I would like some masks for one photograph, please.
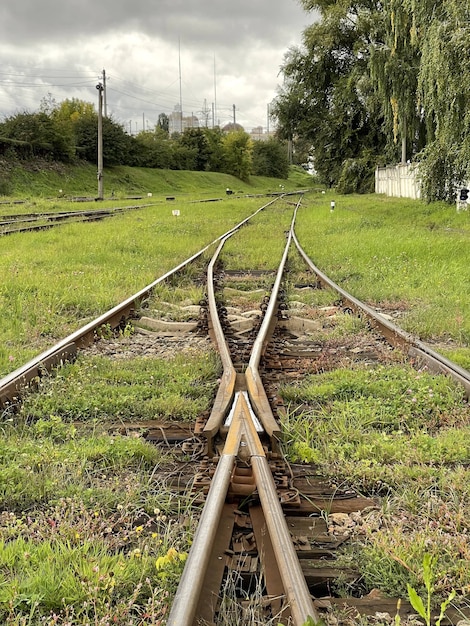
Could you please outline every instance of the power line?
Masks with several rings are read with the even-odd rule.
[[[101,71],[91,72],[85,71],[75,73],[68,68],[56,68],[26,67],[16,66],[3,67],[0,73],[0,85],[4,92],[1,96],[1,101],[8,103],[14,108],[16,99],[9,93],[12,89],[29,91],[29,101],[36,90],[60,89],[64,90],[71,89],[75,90],[75,97],[79,97],[92,102],[91,93],[84,96],[76,91],[95,85],[97,76],[103,76]],[[168,113],[174,110],[175,106],[180,99],[175,88],[180,82],[180,90],[186,88],[186,94],[190,91],[185,83],[177,78],[160,90],[152,89],[145,85],[128,80],[116,74],[107,74],[106,88],[108,92],[119,94],[130,101],[143,104],[155,110]],[[212,106],[218,122],[219,118],[232,119],[233,105],[213,101]],[[191,93],[184,99],[185,109],[202,113],[203,102],[207,101],[206,97],[197,98]],[[264,126],[267,121],[245,119],[245,112],[237,106],[237,119],[242,119],[245,126]],[[126,107],[121,100],[109,103],[111,109],[116,109],[128,112],[135,116],[140,115],[130,104]],[[120,90],[113,85],[115,81],[130,89]],[[58,99],[64,97],[61,93],[53,95]],[[216,85],[214,85],[214,97],[217,98]]]

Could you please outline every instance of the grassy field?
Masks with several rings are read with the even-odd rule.
[[[213,352],[204,352],[151,362],[136,358],[126,364],[88,356],[65,368],[58,377],[44,380],[41,394],[28,396],[19,415],[3,415],[0,451],[0,620],[9,626],[39,625],[84,626],[142,626],[163,624],[191,542],[197,516],[191,495],[177,495],[158,479],[157,467],[171,467],[173,458],[141,440],[108,433],[100,423],[109,418],[171,416],[190,420],[208,405],[220,373]],[[425,597],[427,571],[433,605],[447,598],[455,588],[462,607],[470,591],[469,511],[469,413],[459,389],[444,379],[410,369],[397,354],[386,367],[343,370],[307,376],[298,386],[281,389],[287,408],[283,423],[286,451],[292,460],[314,462],[321,472],[368,495],[381,495],[381,507],[364,518],[355,548],[343,556],[345,564],[361,564],[365,592],[375,587],[406,598],[408,583]],[[139,290],[256,209],[260,200],[224,198],[223,202],[193,203],[237,186],[217,178],[198,191],[190,173],[175,172],[175,179],[152,194],[156,205],[93,224],[65,225],[51,231],[5,237],[0,240],[1,372],[6,373],[99,313]],[[398,324],[437,344],[468,368],[470,336],[469,302],[469,216],[448,206],[372,196],[342,197],[316,192],[307,195],[299,212],[297,233],[303,246],[319,267],[354,295],[397,317]],[[242,232],[248,239],[242,254],[236,240],[228,243],[223,253],[230,269],[275,268],[293,208],[286,204],[264,212]],[[338,341],[365,331],[360,321],[344,314],[331,331]],[[200,299],[200,291],[185,292],[162,287],[160,297],[168,303]],[[311,298],[310,303],[331,304],[336,296],[324,290],[301,296],[290,287],[289,299]],[[44,196],[30,201],[45,207],[63,203]],[[288,260],[293,272],[301,270],[296,255]],[[125,404],[110,389],[126,390]],[[264,192],[278,188],[278,181],[267,181]],[[101,383],[96,389],[89,384],[96,373]],[[74,180],[66,194],[83,188]],[[153,385],[159,388],[155,398],[147,394]],[[178,375],[185,362],[185,376]]]
[[[417,201],[376,196],[346,196],[341,198],[326,194],[309,195],[305,208],[299,213],[297,233],[301,243],[319,268],[350,293],[386,313],[392,313],[400,326],[424,340],[436,343],[438,348],[466,368],[470,368],[470,270],[470,212],[456,212],[455,207],[442,203],[427,204]],[[330,211],[330,201],[336,197],[335,211]]]

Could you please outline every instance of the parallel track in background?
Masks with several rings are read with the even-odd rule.
[[[8,235],[47,230],[64,224],[99,221],[132,210],[142,209],[154,205],[150,204],[136,205],[106,209],[100,209],[76,211],[51,212],[47,213],[40,212],[34,213],[11,215],[0,215],[0,237]]]

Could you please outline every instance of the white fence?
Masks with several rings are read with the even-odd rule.
[[[395,197],[403,197],[417,199],[421,197],[418,177],[417,179],[416,167],[409,164],[404,165],[388,166],[384,168],[377,168],[375,174],[375,192]]]

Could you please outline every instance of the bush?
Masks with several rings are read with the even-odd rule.
[[[336,189],[338,193],[345,194],[359,193],[363,194],[368,193],[373,193],[375,185],[375,166],[369,157],[345,159],[341,168]]]

